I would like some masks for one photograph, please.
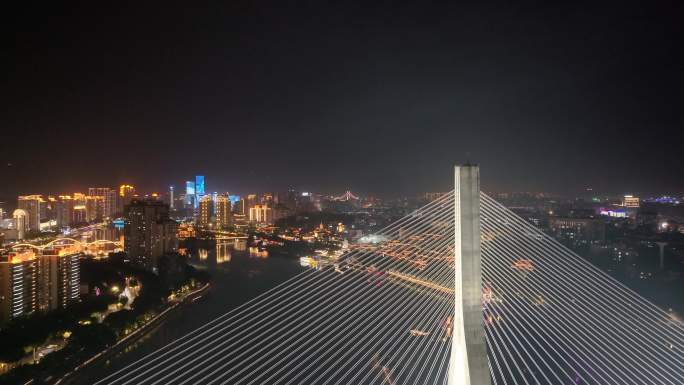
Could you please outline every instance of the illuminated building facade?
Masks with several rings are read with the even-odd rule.
[[[223,196],[218,196],[215,202],[215,206],[216,224],[217,228],[225,228],[231,224],[231,202],[227,197]]]
[[[178,224],[169,218],[169,205],[157,200],[142,200],[134,199],[124,210],[125,223],[124,228],[124,249],[131,261],[135,264],[149,270],[155,270],[157,266],[157,261],[160,256],[177,250],[178,246],[177,232]]]
[[[549,228],[558,236],[562,236],[573,239],[582,239],[590,241],[601,241],[605,240],[605,224],[603,220],[599,218],[583,218],[561,217],[551,217],[549,220]]]
[[[212,217],[214,212],[213,205],[212,197],[208,195],[201,198],[199,204],[198,219],[198,223],[200,226],[207,227],[212,221]]]
[[[625,195],[623,198],[623,206],[629,208],[639,208],[640,206],[640,198],[635,196],[629,195]]]
[[[39,253],[31,249],[7,254],[0,257],[0,323],[4,323],[18,317],[25,316],[37,311],[48,311],[66,307],[79,300],[80,292],[80,251],[70,246],[46,249]]]
[[[73,220],[74,201],[71,196],[65,195],[58,196],[54,204],[55,215],[55,219],[57,223],[57,227],[60,228],[70,226]]]
[[[199,175],[195,177],[195,192],[198,198],[204,197],[205,193],[205,180],[204,176]]]
[[[26,234],[29,229],[28,220],[28,214],[25,210],[21,209],[16,209],[13,213],[13,219],[15,228],[17,231],[17,239],[24,239]]]
[[[245,210],[247,210],[246,214],[252,207],[253,207],[259,203],[258,200],[258,198],[256,194],[249,194],[246,199]]]
[[[242,197],[233,207],[233,210],[235,214],[241,215],[245,216],[244,215],[248,214],[248,210],[246,198]]]
[[[102,219],[104,215],[104,207],[105,205],[103,196],[87,196],[85,200],[86,214],[86,221],[89,222]]]
[[[107,187],[93,188],[92,187],[88,189],[88,196],[93,197],[101,197],[102,201],[101,206],[101,217],[106,218],[111,218],[117,211],[117,195],[115,190],[111,188]]]
[[[28,229],[31,231],[37,231],[40,229],[41,213],[44,208],[45,203],[41,195],[30,195],[26,196],[18,196],[18,208],[23,210],[27,212],[28,218]]]
[[[119,187],[119,195],[117,203],[117,208],[116,213],[121,215],[124,211],[124,206],[130,203],[135,196],[135,186],[131,185],[124,184]]]
[[[81,204],[82,205],[74,205],[73,210],[73,214],[72,223],[82,223],[87,222],[87,210],[85,205]]]
[[[195,190],[195,183],[191,181],[186,181],[186,188],[185,201],[186,207],[195,207],[195,197],[196,199]]]
[[[0,261],[0,322],[3,323],[19,317],[31,314],[37,310],[37,260],[33,251],[24,251],[22,252],[12,252],[5,256]]]
[[[249,218],[250,222],[257,223],[273,223],[273,210],[269,207],[265,205],[255,205],[249,209]]]
[[[80,293],[80,271],[79,250],[69,250],[73,246],[68,246],[63,248],[59,247],[43,250],[42,254],[38,259],[38,310],[43,311],[48,311],[60,308],[65,308],[70,304],[78,301]]]

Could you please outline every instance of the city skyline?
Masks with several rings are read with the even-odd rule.
[[[314,188],[301,188],[294,186],[270,189],[266,188],[248,190],[242,189],[216,188],[217,184],[222,187],[229,184],[224,182],[216,183],[210,179],[210,183],[206,189],[205,193],[196,196],[209,196],[218,194],[222,196],[247,196],[251,194],[284,194],[288,191],[307,194],[315,194],[324,197],[343,196],[348,193],[359,193],[365,197],[387,199],[421,197],[427,194],[439,194],[447,192],[440,190],[423,190],[377,193],[363,189],[358,189],[343,188],[337,191],[325,191]],[[175,201],[187,195],[186,184],[191,181],[185,181],[152,188],[142,188],[140,184],[130,183],[105,183],[98,187],[85,183],[80,183],[79,186],[91,186],[68,189],[39,191],[31,190],[22,190],[14,196],[3,197],[5,204],[15,201],[17,197],[28,196],[59,197],[64,195],[69,196],[73,194],[87,194],[90,189],[109,189],[113,191],[126,186],[134,187],[136,196],[141,198],[152,197],[159,197],[159,199],[168,199],[170,190],[173,189]],[[595,189],[589,186],[572,191],[540,190],[497,190],[489,189],[484,186],[483,191],[492,194],[541,194],[562,199],[599,198],[606,199],[627,197],[635,194],[640,197],[653,199],[667,197],[679,199],[684,197],[684,191],[665,189],[658,191],[644,191],[627,189],[610,191]],[[15,207],[13,203],[8,207]],[[314,185],[310,182],[307,186]]]
[[[236,190],[272,190],[294,186],[325,191],[363,190],[378,194],[446,190],[449,166],[470,160],[483,166],[483,186],[491,190],[580,191],[589,186],[598,191],[683,191],[681,145],[682,139],[682,54],[677,43],[682,36],[681,3],[642,4],[621,2],[610,4],[498,7],[467,5],[398,5],[394,7],[341,5],[224,5],[213,10],[166,4],[163,8],[139,4],[108,9],[97,5],[62,6],[55,4],[37,9],[18,9],[14,15],[9,80],[2,97],[7,111],[0,120],[5,136],[2,154],[2,197],[52,189],[61,191],[107,183],[133,183],[144,189],[165,187],[178,176],[200,173],[215,181],[237,182]]]
[[[0,198],[0,384],[190,384],[430,384],[457,385],[522,384],[684,384],[684,108],[684,3],[671,0],[578,2],[286,2],[270,1],[216,2],[54,2],[6,5],[7,68],[1,89]]]

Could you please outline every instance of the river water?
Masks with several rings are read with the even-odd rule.
[[[146,332],[143,337],[128,345],[118,353],[91,365],[79,372],[68,383],[80,384],[93,383],[147,355],[211,321],[304,270],[297,258],[277,256],[268,256],[263,253],[233,250],[232,244],[216,244],[208,242],[191,251],[190,263],[198,269],[204,269],[210,273],[212,278],[212,287],[202,298],[175,311],[162,323]]]

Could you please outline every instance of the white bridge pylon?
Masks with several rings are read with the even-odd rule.
[[[454,330],[449,364],[448,385],[487,385],[491,383],[483,321],[480,234],[480,188],[479,167],[474,165],[455,166],[454,213],[454,236],[455,240],[454,261],[454,305]]]

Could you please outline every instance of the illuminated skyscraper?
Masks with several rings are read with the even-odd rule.
[[[227,197],[223,196],[218,196],[215,202],[216,224],[217,228],[223,228],[229,226],[231,222],[231,205],[230,201]]]
[[[28,219],[28,214],[25,210],[21,209],[16,209],[13,213],[14,226],[17,231],[17,239],[24,239],[26,234],[29,230]]]
[[[195,191],[198,196],[203,196],[205,193],[205,181],[204,176],[196,176],[195,179]]]
[[[104,198],[101,196],[87,196],[85,205],[86,209],[86,221],[89,222],[102,219],[104,211]]]
[[[199,203],[198,222],[199,226],[208,226],[211,222],[214,211],[213,208],[213,202],[211,196],[207,195],[201,199]]]
[[[37,311],[47,311],[66,307],[70,304],[78,301],[80,293],[80,251],[76,246],[71,245],[63,247],[57,246],[38,253],[34,250],[26,250],[7,254],[0,257],[0,324],[18,317],[27,315]]]
[[[73,218],[74,201],[71,196],[64,195],[58,197],[55,203],[55,217],[58,228],[63,228],[71,225]]]
[[[117,203],[116,214],[120,215],[123,214],[125,205],[129,204],[135,195],[135,190],[134,186],[130,185],[124,185],[119,186],[119,195]]]
[[[37,261],[34,251],[12,252],[0,259],[0,323],[4,323],[10,320],[30,314],[37,310]]]
[[[195,202],[196,204],[195,197],[196,199],[195,190],[195,183],[191,181],[186,181],[186,188],[185,203],[187,207],[195,207]]]
[[[242,197],[239,201],[235,207],[234,210],[235,213],[241,215],[248,215],[249,211],[249,209],[247,206],[247,201],[246,197]]]
[[[88,189],[88,195],[92,197],[97,196],[102,198],[102,205],[101,216],[104,218],[110,218],[116,213],[117,209],[117,198],[115,190],[108,187],[92,188],[92,187]]]
[[[72,223],[82,223],[87,222],[87,210],[85,205],[81,204],[82,205],[74,205],[73,208],[73,212],[72,210],[73,216],[71,222]]]
[[[70,304],[78,301],[80,293],[80,263],[79,259],[80,251],[76,248],[72,250],[73,246],[68,246],[64,247],[57,247],[43,250],[42,255],[38,256],[38,310],[43,311],[47,311],[66,307]]]
[[[41,212],[41,206],[45,203],[41,195],[30,195],[26,196],[18,196],[18,208],[23,210],[27,213],[28,225],[28,229],[31,231],[36,231],[40,230]]]
[[[198,207],[198,205],[200,201],[205,195],[205,181],[204,176],[196,176],[195,179],[195,207]]]
[[[248,211],[245,213],[248,213],[251,208],[258,204],[258,198],[256,194],[248,194],[246,200],[246,206],[245,210]]]
[[[257,223],[272,223],[273,219],[273,213],[272,209],[265,205],[255,205],[249,209],[249,218],[250,222]]]

